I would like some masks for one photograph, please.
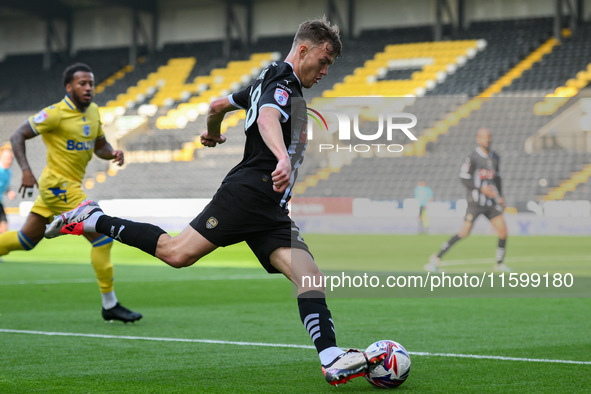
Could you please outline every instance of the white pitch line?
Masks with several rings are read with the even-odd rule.
[[[554,262],[558,260],[563,261],[582,261],[591,260],[591,256],[587,255],[581,255],[579,256],[535,256],[513,257],[509,257],[505,259],[505,263],[519,263],[542,262]],[[468,259],[446,260],[441,262],[440,266],[449,266],[473,264],[475,265],[480,264],[490,264],[494,263],[494,258],[489,258],[487,259]]]
[[[137,340],[163,342],[200,343],[229,345],[263,347],[288,348],[309,349],[315,349],[315,346],[307,345],[288,344],[253,342],[216,340],[206,339],[168,338],[158,337],[121,336],[98,334],[75,333],[61,332],[53,332],[26,330],[0,329],[0,333],[26,334],[33,335],[54,336],[77,337],[108,339],[131,340]],[[560,360],[558,359],[540,359],[485,355],[442,353],[416,352],[408,352],[414,356],[441,357],[483,359],[489,360],[552,363],[583,365],[591,365],[591,361]]]
[[[316,348],[314,346],[306,345],[284,344],[268,343],[233,341],[202,339],[169,338],[157,337],[125,336],[121,336],[98,334],[75,333],[61,332],[52,332],[24,330],[0,329],[0,333],[30,334],[31,335],[58,336],[95,338],[108,339],[139,340],[161,342],[172,342],[195,343],[221,344],[244,346],[291,348],[314,349]]]
[[[523,358],[502,356],[482,355],[463,354],[447,353],[438,353],[416,352],[410,352],[410,354],[420,356],[443,357],[469,358],[476,359],[498,360],[505,361],[537,362],[540,363],[557,363],[568,364],[587,365],[591,365],[591,361],[581,361],[567,360],[547,359]]]
[[[229,280],[261,280],[281,278],[284,276],[272,275],[230,275],[228,276],[208,276],[189,278],[184,277],[174,278],[170,278],[165,280],[159,279],[151,279],[117,280],[118,283],[137,283],[160,282],[170,282],[193,281],[206,281],[210,280],[214,281]],[[37,280],[26,280],[4,281],[0,281],[0,286],[7,285],[33,285],[70,284],[95,283],[97,279],[87,278],[77,278],[75,279],[59,279]]]

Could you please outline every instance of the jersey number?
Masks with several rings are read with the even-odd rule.
[[[257,117],[258,107],[258,103],[260,99],[261,95],[262,84],[259,84],[255,90],[251,94],[251,102],[248,110],[246,115],[245,126],[245,132],[253,124]]]

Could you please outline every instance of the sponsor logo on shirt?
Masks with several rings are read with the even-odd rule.
[[[479,176],[481,180],[489,179],[493,179],[494,177],[494,171],[487,169],[480,169],[479,172]]]
[[[289,96],[289,95],[285,90],[278,88],[276,88],[274,95],[274,97],[277,103],[281,106],[285,106],[287,103]]]
[[[470,166],[470,162],[468,161],[463,162],[460,169],[460,173],[469,176]]]
[[[293,93],[291,89],[285,85],[281,84],[282,83],[277,83],[277,86],[282,89],[286,91],[290,94],[292,94]],[[288,82],[290,81],[286,80],[284,81]]]
[[[76,142],[78,141],[72,140],[67,140],[67,144],[66,149],[70,151],[81,151],[90,150],[94,148],[94,141]]]
[[[40,112],[35,115],[34,119],[33,119],[36,124],[42,123],[45,119],[47,119],[49,115],[47,113],[45,110],[41,110]]]
[[[306,126],[308,125],[304,125],[300,133],[300,137],[299,142],[302,143],[307,143],[308,139],[307,127]]]

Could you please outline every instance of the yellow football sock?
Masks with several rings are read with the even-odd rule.
[[[91,262],[97,278],[101,293],[105,294],[113,291],[114,287],[113,268],[110,257],[110,251],[113,244],[113,240],[107,236],[103,236],[91,243],[93,246],[91,250]]]
[[[0,234],[0,256],[5,255],[12,251],[17,250],[30,250],[36,246],[36,243],[34,243],[30,240],[20,231],[10,231]]]

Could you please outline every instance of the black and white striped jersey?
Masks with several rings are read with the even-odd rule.
[[[472,153],[465,158],[461,166],[459,175],[463,184],[467,189],[467,200],[469,204],[476,204],[482,206],[491,206],[497,203],[494,199],[489,198],[480,191],[483,186],[492,185],[497,188],[498,196],[502,196],[501,177],[499,166],[499,156],[493,151],[486,153],[482,148],[478,147]]]
[[[298,169],[302,162],[307,144],[307,121],[306,104],[303,98],[301,83],[295,74],[292,65],[286,62],[274,62],[265,68],[252,85],[229,96],[230,103],[237,107],[246,110],[245,128],[246,140],[243,159],[227,175],[223,182],[234,182],[249,185],[254,188],[262,191],[283,207],[287,207],[297,175]],[[274,192],[271,176],[277,165],[277,159],[265,143],[260,133],[257,121],[261,108],[269,106],[277,109],[281,114],[281,126],[283,137],[292,165],[291,184],[284,193]]]

